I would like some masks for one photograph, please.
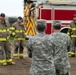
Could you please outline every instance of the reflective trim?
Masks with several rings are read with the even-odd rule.
[[[6,41],[8,39],[4,38],[0,38],[0,41]]]
[[[9,36],[6,38],[9,39],[11,37]]]
[[[15,30],[15,28],[13,27],[8,28],[11,30]]]
[[[74,53],[76,52],[71,52],[72,55],[76,54]]]
[[[5,41],[11,37],[9,36],[6,38],[0,38],[0,41]]]
[[[71,33],[67,32],[68,35],[71,35],[69,34]]]
[[[7,31],[10,31],[8,28]]]
[[[75,28],[67,27],[72,30],[76,30],[76,28]]]
[[[76,30],[76,28],[71,28],[71,30]]]
[[[12,35],[15,36],[17,34],[14,32],[12,32]]]
[[[76,30],[76,28],[71,28],[71,30]]]
[[[25,40],[25,38],[14,38],[14,40]]]
[[[76,35],[71,35],[72,38],[76,38]]]
[[[8,59],[8,60],[5,61],[7,62],[12,62],[12,59]]]
[[[5,62],[1,64],[3,65],[1,66],[7,66],[7,63]]]
[[[23,30],[15,30],[16,33],[21,32],[22,34]]]
[[[0,63],[5,63],[7,61],[5,60],[0,60]]]
[[[13,54],[14,57],[17,57],[19,55],[17,54]]]
[[[24,56],[24,54],[19,54],[19,56]]]
[[[6,29],[2,29],[4,30],[0,30],[0,32],[7,32]]]

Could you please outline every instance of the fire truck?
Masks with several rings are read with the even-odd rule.
[[[52,22],[55,20],[60,20],[62,24],[62,27],[60,31],[66,33],[67,33],[68,29],[68,27],[70,24],[70,23],[73,19],[73,15],[76,14],[76,6],[69,5],[63,4],[65,5],[61,4],[63,5],[59,4],[61,5],[52,4],[54,5],[46,5],[46,4],[42,6],[41,7],[38,12],[38,19],[45,19],[47,23],[47,26],[46,33],[49,34],[53,33]]]
[[[53,33],[52,22],[55,20],[60,20],[62,24],[62,27],[60,31],[66,33],[67,33],[68,29],[68,27],[73,18],[73,15],[76,14],[76,3],[74,2],[71,3],[70,0],[64,0],[64,3],[62,2],[59,3],[58,1],[60,0],[50,0],[50,1],[46,0],[45,1],[43,0],[39,0],[39,2],[41,5],[40,4],[39,8],[35,8],[36,12],[36,15],[35,15],[37,19],[45,19],[47,23],[47,28],[45,32],[47,33],[45,34],[49,34]],[[27,25],[27,30],[28,34],[27,35],[30,33],[36,35],[36,34],[35,30],[36,32],[35,26],[35,22],[34,21],[36,21],[36,19],[33,20],[33,23],[31,20],[32,23],[26,23],[30,25]],[[37,1],[38,0],[33,0],[36,2],[34,3],[39,3],[35,1]],[[55,1],[55,2],[52,3],[51,1]],[[33,27],[35,28],[32,28]]]
[[[58,20],[61,21],[62,24],[61,29],[60,31],[64,33],[68,33],[67,32],[69,28],[69,26],[73,19],[73,15],[76,14],[76,0],[72,0],[73,1],[75,2],[71,2],[71,0],[50,0],[49,1],[47,0],[37,0],[39,1],[35,0],[34,1],[36,6],[35,7],[31,1],[31,3],[27,3],[27,6],[25,10],[24,8],[25,12],[24,10],[24,16],[25,14],[24,19],[25,21],[24,22],[26,29],[26,35],[28,36],[29,35],[33,35],[33,36],[37,34],[36,29],[36,25],[35,27],[36,23],[35,23],[37,19],[42,19],[46,20],[47,24],[47,28],[45,32],[45,33],[49,35],[50,34],[54,32],[52,27],[52,23],[54,20]],[[70,56],[75,56],[75,52],[73,55],[70,53]],[[28,38],[30,38],[29,36]],[[27,9],[28,8],[30,9]]]

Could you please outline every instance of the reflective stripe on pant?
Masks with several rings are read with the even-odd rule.
[[[9,41],[3,41],[5,42],[0,42],[0,60],[9,59],[11,58],[11,46]]]
[[[7,61],[5,60],[0,60],[0,64],[5,63]]]
[[[25,55],[23,54],[19,54],[19,56],[23,57]]]
[[[11,59],[11,45],[8,39],[5,43],[4,49],[5,49],[6,60],[7,59]]]
[[[20,41],[22,40],[18,41],[15,41],[14,44],[15,45],[14,56],[18,56],[18,51],[19,53],[19,56],[23,56],[23,52],[25,44],[24,45],[24,41]],[[26,43],[26,42],[25,41],[25,43]],[[18,50],[19,48],[19,51]]]
[[[13,54],[14,57],[18,57],[18,54]]]
[[[16,54],[13,54],[14,57],[23,56],[25,54],[18,54],[20,55]]]
[[[6,62],[12,62],[12,59],[6,59]]]

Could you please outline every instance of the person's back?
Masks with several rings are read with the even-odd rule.
[[[70,40],[68,35],[64,33],[57,32],[55,33],[52,34],[52,37],[53,35],[52,40],[55,45],[55,61],[57,69],[61,70],[62,72],[65,68],[65,70],[70,68],[70,65],[68,57],[68,49],[70,42],[69,43]],[[68,65],[68,66],[67,67],[67,65]]]
[[[59,30],[61,27],[62,26],[57,27],[59,26],[54,26],[54,28],[55,32],[50,35],[51,36],[53,37],[51,39],[55,46],[54,51],[55,49],[54,61],[55,59],[55,66],[57,73],[57,75],[65,75],[69,75],[70,67],[70,65],[68,55],[68,49],[70,49],[71,45],[71,40],[69,36],[67,34],[59,32]],[[58,23],[57,25],[59,25]],[[69,74],[67,74],[67,73],[68,73]]]
[[[40,33],[33,37],[29,39],[27,46],[29,52],[32,51],[32,60],[31,71],[32,75],[55,75],[55,70],[54,63],[53,59],[55,59],[53,57],[54,53],[53,48],[53,44],[50,40],[48,36],[48,34],[47,36],[44,32],[40,32]]]

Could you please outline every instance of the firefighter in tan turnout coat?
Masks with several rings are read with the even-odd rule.
[[[73,45],[73,50],[71,52],[71,56],[75,56],[76,46],[76,14],[73,15],[73,20],[70,24],[69,29],[67,34],[71,37]]]
[[[2,13],[0,15],[0,64],[4,66],[11,64],[11,65],[16,63],[12,62],[11,55],[11,45],[8,39],[9,39],[9,34],[10,36],[9,30],[9,26],[10,28],[9,22],[5,20],[5,15],[6,14]]]
[[[14,29],[14,33],[13,31],[12,34],[14,37],[14,44],[15,48],[14,53],[14,57],[18,57],[19,56],[21,58],[23,58],[24,55],[23,54],[24,46],[26,45],[25,34],[25,29],[23,24],[22,21],[23,20],[22,17],[18,17],[17,22],[16,21],[13,25]],[[18,53],[19,51],[19,55]]]

